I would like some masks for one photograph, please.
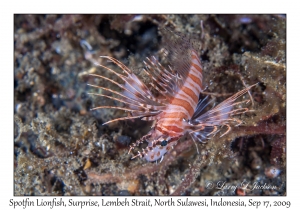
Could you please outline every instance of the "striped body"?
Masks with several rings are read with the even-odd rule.
[[[156,124],[152,132],[151,136],[167,136],[167,138],[163,138],[158,142],[166,141],[168,145],[164,146],[158,145],[153,145],[153,139],[148,139],[148,147],[151,148],[142,154],[147,161],[154,161],[163,157],[163,155],[176,145],[179,139],[188,131],[187,127],[190,126],[187,122],[193,115],[197,106],[200,94],[203,89],[202,82],[202,68],[201,63],[197,55],[196,51],[191,50],[191,54],[190,67],[188,71],[187,76],[183,84],[166,107],[163,112],[158,115]]]
[[[200,93],[202,90],[202,67],[199,59],[195,51],[192,49],[192,58],[191,62],[192,64],[186,79],[183,85],[179,91],[178,91],[162,113],[158,116],[159,120],[158,120],[156,128],[162,132],[167,132],[171,137],[179,136],[183,135],[186,129],[185,128],[186,122],[184,121],[190,119],[193,115],[198,102]]]

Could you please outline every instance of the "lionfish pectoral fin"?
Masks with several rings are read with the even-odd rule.
[[[214,135],[219,131],[217,129],[219,128],[217,126],[213,126],[213,130],[209,133],[208,132],[207,136]]]
[[[204,98],[199,100],[199,101],[197,105],[194,113],[191,119],[191,121],[192,121],[198,117],[202,114],[203,114],[206,107],[207,107],[215,101],[215,99],[208,100],[209,98],[209,96],[207,96]]]
[[[164,110],[166,105],[164,100],[161,100],[154,96],[150,90],[143,81],[138,78],[129,68],[116,59],[111,57],[105,56],[101,56],[101,57],[109,60],[120,68],[126,75],[118,73],[112,69],[97,63],[97,65],[105,69],[114,74],[123,81],[123,84],[101,75],[95,74],[89,74],[92,76],[100,78],[105,80],[121,88],[121,91],[117,91],[107,88],[100,86],[89,84],[88,85],[92,87],[101,89],[113,95],[98,93],[89,93],[90,95],[94,95],[111,99],[122,103],[125,107],[111,106],[101,106],[93,108],[91,110],[107,108],[117,109],[122,110],[129,112],[132,116],[123,117],[111,120],[102,125],[122,120],[141,118],[148,121],[155,120],[155,116],[159,114],[163,110]]]
[[[229,133],[232,128],[230,128],[232,127],[227,124],[224,125],[228,128],[227,129],[224,133],[219,136],[222,137],[228,133]]]
[[[192,116],[191,121],[192,124],[196,124],[209,125],[213,126],[215,125],[217,126],[226,124],[227,122],[236,121],[231,118],[231,116],[248,112],[248,108],[233,108],[238,105],[246,104],[249,100],[239,101],[241,102],[236,102],[237,99],[249,91],[249,89],[250,89],[256,85],[257,84],[254,84],[240,91],[235,94],[208,111],[204,113],[201,115],[196,116]]]
[[[140,118],[145,116],[143,115],[139,115],[139,116],[125,117],[117,118],[104,123],[101,125],[104,125],[118,121],[126,120],[131,119],[135,119]]]
[[[196,109],[195,113],[192,117],[190,123],[192,125],[191,129],[194,130],[189,134],[201,141],[209,136],[214,135],[220,130],[219,127],[222,126],[226,126],[227,130],[221,136],[221,137],[227,134],[231,129],[231,124],[241,125],[244,122],[238,119],[232,117],[235,115],[242,114],[250,110],[247,108],[234,108],[238,105],[247,104],[250,100],[244,100],[240,102],[236,102],[236,100],[249,91],[253,87],[258,84],[254,84],[240,91],[235,94],[208,111],[202,114],[204,108],[206,107],[208,102],[206,102],[206,98],[199,102]],[[212,130],[209,133],[208,130]],[[205,129],[202,128],[205,127]]]
[[[196,142],[197,138],[193,135],[191,135],[193,141],[196,147],[197,153],[197,154],[201,154],[199,152],[198,146]]]
[[[209,135],[210,135],[214,132],[215,128],[215,126],[202,126],[201,124],[199,129],[199,125],[196,125],[191,128],[194,129],[190,132],[189,133],[193,140],[194,141],[196,140],[201,142],[202,143],[206,143],[207,140]]]

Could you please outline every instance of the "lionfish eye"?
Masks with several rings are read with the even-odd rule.
[[[166,146],[168,142],[165,140],[164,139],[161,143],[161,146]]]

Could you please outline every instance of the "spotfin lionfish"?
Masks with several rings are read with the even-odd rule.
[[[206,108],[213,100],[208,100],[208,96],[202,99],[198,99],[203,90],[203,70],[201,62],[195,49],[195,44],[190,39],[175,32],[171,32],[167,29],[161,29],[164,46],[163,51],[165,57],[170,64],[166,68],[153,56],[145,60],[143,69],[149,77],[151,81],[148,86],[134,74],[132,70],[116,59],[108,56],[100,56],[110,61],[116,65],[122,70],[124,74],[120,74],[105,66],[97,63],[97,65],[109,71],[122,79],[124,83],[120,84],[113,80],[98,74],[91,74],[91,76],[98,77],[110,82],[120,87],[123,90],[120,92],[100,86],[89,84],[91,86],[114,94],[116,96],[111,96],[103,94],[91,93],[90,94],[109,98],[123,103],[126,107],[112,106],[102,106],[93,108],[92,110],[107,108],[119,109],[128,112],[129,116],[119,118],[109,121],[103,124],[124,120],[140,118],[141,120],[154,121],[151,131],[143,137],[130,145],[129,153],[137,146],[146,141],[149,145],[132,158],[140,157],[150,161],[155,161],[161,158],[176,145],[178,141],[184,134],[188,133],[194,141],[204,142],[209,136],[214,135],[219,131],[222,126],[226,126],[227,130],[220,136],[227,134],[231,129],[232,125],[240,125],[242,121],[232,116],[247,112],[249,108],[244,108],[240,106],[247,103],[251,100],[246,100],[238,102],[236,100],[250,90],[255,84],[243,89],[211,109],[206,112]],[[152,88],[159,92],[159,97],[154,95],[150,88]]]

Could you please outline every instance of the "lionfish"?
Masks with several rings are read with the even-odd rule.
[[[203,69],[199,58],[192,41],[186,37],[174,32],[170,34],[165,28],[161,32],[163,36],[164,47],[163,50],[165,58],[170,62],[166,69],[154,56],[145,58],[143,71],[149,76],[151,81],[148,86],[134,74],[132,70],[116,59],[108,56],[101,56],[101,58],[107,59],[116,65],[122,70],[124,74],[120,74],[110,68],[97,63],[97,65],[111,72],[120,78],[125,83],[121,84],[111,79],[97,74],[91,74],[91,76],[98,77],[108,81],[120,87],[123,90],[119,92],[111,89],[96,85],[88,84],[93,87],[101,89],[116,95],[112,96],[103,94],[91,93],[90,94],[109,98],[123,103],[126,107],[112,106],[102,106],[93,108],[92,110],[107,108],[119,109],[128,112],[130,116],[114,119],[103,124],[105,124],[117,121],[140,118],[141,120],[154,121],[151,131],[143,137],[130,145],[129,153],[137,146],[146,141],[148,146],[131,158],[141,157],[149,161],[155,161],[161,158],[176,145],[181,137],[188,133],[194,141],[204,142],[209,136],[214,135],[219,131],[221,127],[225,126],[228,128],[221,136],[225,135],[230,131],[233,124],[237,126],[243,122],[232,116],[248,112],[248,108],[240,106],[247,103],[251,100],[246,100],[238,102],[236,100],[250,90],[255,84],[240,91],[235,94],[211,109],[206,111],[207,106],[213,102],[206,97],[200,100],[200,95],[203,91]],[[160,93],[158,97],[151,91],[151,87]]]

